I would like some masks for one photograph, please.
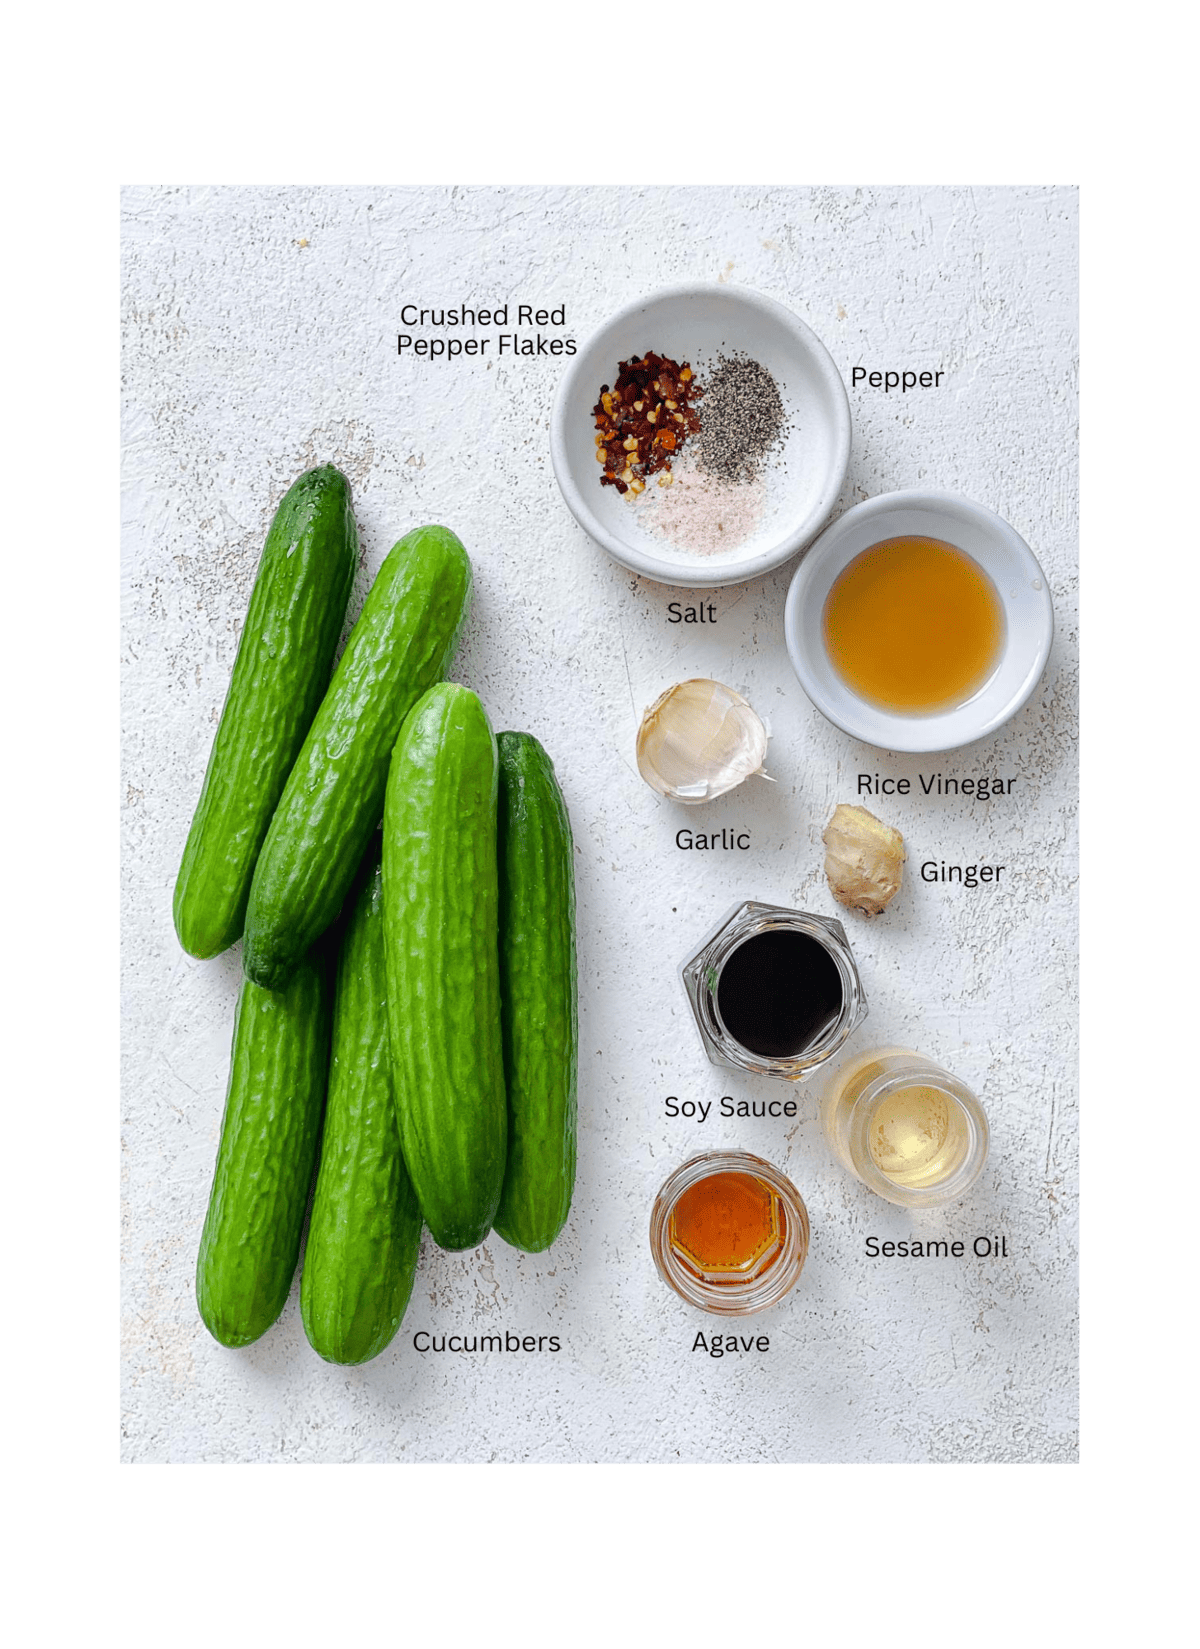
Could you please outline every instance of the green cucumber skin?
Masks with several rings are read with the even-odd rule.
[[[306,959],[285,993],[271,993],[244,979],[235,1019],[230,1077],[212,1188],[197,1261],[196,1292],[201,1317],[214,1337],[225,1346],[240,1347],[256,1341],[275,1321],[284,1307],[295,1272],[302,1228],[318,1150],[328,1071],[330,1017],[327,972],[323,956]]]
[[[275,513],[259,565],[222,714],[177,878],[173,908],[176,931],[184,950],[199,959],[215,956],[241,937],[255,864],[285,783],[326,688],[357,565],[358,541],[348,480],[328,464],[303,473],[286,494]]]
[[[373,585],[285,787],[257,863],[247,912],[243,966],[248,977],[267,988],[282,989],[307,948],[336,918],[382,813],[390,759],[404,719],[417,700],[449,668],[469,603],[472,584],[471,564],[459,539],[446,528],[431,526],[414,530],[393,547]]]
[[[539,1252],[550,1246],[567,1220],[574,1185],[576,1158],[578,1029],[573,846],[569,817],[549,756],[532,735],[507,732],[498,735],[501,1001],[509,1127],[507,1167],[494,1229],[508,1244],[526,1252]]]
[[[499,996],[496,742],[480,699],[466,688],[443,682],[426,693],[404,725],[391,762],[384,813],[383,880],[390,1039],[402,1148],[426,1224],[443,1249],[473,1249],[488,1235],[498,1205],[505,1168],[507,1122]]]
[[[413,1288],[423,1218],[402,1157],[391,1073],[384,948],[382,881],[378,845],[369,856],[342,941],[338,963],[327,1108],[301,1282],[301,1315],[309,1342],[324,1360],[344,1365],[365,1363],[385,1349],[399,1328]]]

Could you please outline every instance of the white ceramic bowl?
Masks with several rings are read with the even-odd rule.
[[[555,474],[566,503],[580,525],[625,567],[660,582],[693,589],[747,581],[776,568],[812,540],[833,508],[845,478],[850,452],[851,424],[846,388],[827,350],[807,326],[782,305],[753,291],[728,285],[694,284],[663,290],[620,311],[587,342],[563,375],[551,419],[551,454]],[[722,353],[743,353],[759,361],[775,377],[791,426],[776,460],[764,467],[767,497],[763,516],[751,537],[732,550],[714,555],[689,554],[652,534],[639,520],[639,508],[613,486],[602,486],[595,454],[593,409],[602,385],[615,382],[619,362],[649,350],[690,363],[703,383],[703,367]]]
[[[990,734],[1015,715],[1032,694],[1045,669],[1053,634],[1053,612],[1047,583],[1039,563],[1024,540],[994,512],[959,495],[915,489],[879,496],[852,508],[829,527],[810,548],[791,582],[785,609],[785,637],[793,667],[810,700],[834,724],[853,737],[888,751],[922,753],[954,749]],[[824,645],[822,615],[832,584],[853,558],[883,539],[917,534],[949,542],[973,558],[989,574],[1003,603],[1006,631],[1001,657],[990,678],[970,699],[950,710],[924,715],[892,713],[874,706],[854,693],[833,667]]]

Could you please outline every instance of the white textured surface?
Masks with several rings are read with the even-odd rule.
[[[1076,201],[1071,190],[889,189],[136,189],[125,195],[124,1344],[123,1457],[133,1461],[1065,1461],[1075,1458],[1076,503],[1075,376]],[[219,1129],[240,953],[199,964],[181,955],[170,923],[171,892],[270,513],[298,471],[330,459],[350,474],[364,551],[351,617],[388,546],[415,523],[442,520],[462,536],[476,565],[477,602],[454,674],[481,692],[496,725],[533,731],[553,754],[576,830],[581,971],[580,1174],[569,1228],[547,1256],[519,1256],[496,1238],[469,1255],[442,1255],[426,1239],[410,1311],[392,1348],[357,1371],[325,1366],[306,1345],[293,1294],[278,1325],[239,1353],[212,1343],[195,1313],[192,1272]],[[879,492],[922,483],[961,491],[1000,511],[1032,545],[1051,581],[1058,631],[1045,681],[1024,712],[994,739],[940,760],[875,753],[826,725],[798,689],[782,644],[782,609],[791,565],[754,585],[712,593],[719,621],[704,630],[665,623],[672,592],[625,574],[573,524],[549,473],[546,426],[560,361],[399,363],[394,352],[401,303],[563,303],[577,340],[630,297],[685,278],[734,278],[787,302],[823,338],[848,381],[852,365],[944,369],[943,389],[905,397],[853,389],[854,449],[841,507]],[[893,909],[873,923],[847,918],[872,1010],[853,1047],[900,1040],[938,1057],[980,1092],[993,1128],[993,1155],[977,1192],[952,1209],[908,1216],[873,1197],[831,1162],[805,1086],[796,1122],[667,1122],[664,1098],[774,1097],[792,1090],[709,1067],[693,1031],[674,966],[728,904],[749,896],[833,913],[818,837],[836,801],[854,799],[857,771],[894,775],[1016,776],[1011,796],[982,803],[930,795],[866,803],[907,835],[910,879]],[[724,1144],[756,1150],[789,1173],[807,1200],[814,1238],[803,1279],[786,1303],[747,1323],[772,1338],[769,1354],[712,1359],[690,1350],[695,1333],[732,1326],[690,1311],[659,1283],[646,1244],[647,1215],[658,1184],[687,1154]],[[772,727],[769,768],[777,780],[685,812],[655,797],[635,775],[632,742],[639,712],[668,682],[710,674],[743,691]],[[1008,1260],[867,1261],[864,1237],[1005,1235]],[[417,1355],[415,1330],[559,1334],[560,1355]],[[1000,890],[921,885],[914,871],[923,859],[1006,864]],[[672,845],[679,826],[750,829],[751,851],[703,856]]]

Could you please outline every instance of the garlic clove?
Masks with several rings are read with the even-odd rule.
[[[885,824],[863,807],[839,803],[821,838],[826,846],[825,872],[835,898],[842,904],[869,914],[879,914],[900,889],[905,852],[902,834]]]
[[[661,795],[686,803],[702,803],[724,794],[752,775],[761,773],[768,740],[766,727],[745,699],[719,682],[695,678],[667,689],[644,713],[637,737],[637,765],[642,778]]]

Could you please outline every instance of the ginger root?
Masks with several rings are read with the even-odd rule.
[[[833,896],[844,905],[873,915],[881,912],[901,888],[905,852],[902,834],[883,823],[867,810],[856,805],[839,804],[822,836],[826,848],[825,871]]]

